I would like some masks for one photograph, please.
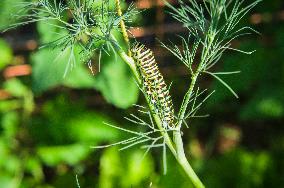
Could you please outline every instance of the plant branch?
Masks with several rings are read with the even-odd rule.
[[[148,97],[144,94],[151,113],[157,126],[165,140],[165,142],[177,160],[178,162],[184,170],[193,184],[196,188],[203,188],[205,187],[200,180],[192,168],[187,159],[185,155],[182,138],[180,130],[180,125],[178,129],[174,130],[174,143],[171,138],[165,129],[162,124],[162,120],[160,118],[155,112],[155,108],[151,103]],[[120,23],[125,42],[127,43],[129,52],[128,53],[129,57],[125,53],[115,41],[114,45],[118,53],[123,60],[129,65],[132,71],[135,76],[136,81],[140,84],[141,84],[141,79],[139,74],[136,68],[134,60],[131,58],[131,54],[128,36],[127,33],[124,22],[122,19]],[[188,105],[189,101],[190,98],[194,88],[195,83],[199,74],[199,72],[197,72],[193,77],[189,92],[184,105],[185,105],[185,110],[180,113],[182,113],[182,117],[184,117],[187,105]],[[120,1],[116,0],[117,10],[119,17],[120,15],[121,17],[122,13],[120,6]],[[112,36],[112,40],[116,41],[114,36]],[[200,65],[198,69],[201,69],[201,63]]]
[[[197,78],[199,74],[198,70],[192,77],[191,80],[190,86],[185,96],[184,95],[184,99],[181,106],[180,111],[178,115],[178,121],[177,126],[176,126],[179,131],[181,128],[182,122],[183,122],[187,107],[190,101],[191,96],[192,96],[195,84],[197,80]]]
[[[176,152],[175,147],[172,140],[165,129],[164,129],[162,125],[162,121],[159,116],[155,113],[153,112],[155,111],[154,108],[155,108],[150,102],[148,98],[148,97],[145,96],[145,98],[150,109],[150,111],[154,119],[157,126],[161,132],[161,133],[164,137],[167,145],[173,154],[175,156],[176,156]],[[141,79],[139,74],[136,68],[134,60],[126,54],[117,42],[116,38],[112,35],[112,40],[113,40],[112,44],[116,50],[119,56],[128,64],[131,69],[131,70],[135,77],[135,79],[140,86],[141,82]]]
[[[182,125],[186,111],[190,101],[197,79],[199,75],[202,71],[203,67],[206,62],[208,58],[207,57],[214,40],[214,35],[208,35],[205,37],[209,40],[208,45],[202,54],[201,60],[196,71],[192,76],[190,86],[185,96],[178,115],[178,119],[177,128],[180,129]]]
[[[188,90],[185,96],[178,115],[178,122],[176,127],[177,129],[178,130],[173,133],[173,137],[176,148],[177,153],[176,157],[179,163],[183,168],[191,180],[195,187],[199,188],[203,188],[205,187],[200,180],[192,168],[187,159],[185,155],[183,142],[182,140],[181,129],[182,123],[184,119],[187,108],[190,102],[191,97],[193,93],[194,89],[197,79],[201,72],[208,58],[207,57],[214,40],[214,35],[207,35],[206,37],[208,40],[208,45],[202,54],[201,60],[199,64],[197,69],[194,74],[192,74],[191,82]]]
[[[130,44],[129,39],[126,28],[123,18],[121,18],[120,23],[121,28],[124,40],[125,41],[128,48],[128,56],[130,56],[131,58],[132,54],[131,56]],[[120,0],[114,0],[116,1],[116,5],[117,11],[118,16],[122,17],[122,12],[120,4]]]
[[[176,146],[177,155],[175,156],[177,160],[188,176],[192,182],[195,187],[198,188],[205,188],[205,187],[192,168],[187,159],[185,155],[183,143],[181,134],[180,130],[176,130],[178,131],[174,131],[174,142]]]
[[[162,121],[159,116],[155,113],[154,112],[154,108],[155,108],[150,102],[147,96],[145,96],[145,98],[150,109],[150,111],[158,128],[161,132],[161,133],[165,140],[165,142],[176,159],[181,166],[184,170],[189,178],[192,182],[196,188],[204,188],[204,186],[196,174],[187,160],[184,152],[182,139],[180,131],[180,129],[175,130],[174,135],[174,143],[168,133],[164,128],[162,124]],[[123,50],[118,44],[116,39],[113,35],[112,37],[113,43],[112,43],[114,47],[119,55],[129,66],[135,77],[136,81],[140,84],[141,84],[141,79],[139,74],[136,68],[134,60],[126,54]],[[192,84],[192,87],[194,87],[194,84]],[[196,79],[197,77],[199,75],[196,75]]]

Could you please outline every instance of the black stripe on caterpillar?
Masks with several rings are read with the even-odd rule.
[[[159,70],[152,51],[144,46],[144,45],[139,43],[135,43],[131,49],[133,58],[135,62],[142,79],[142,89],[146,94],[150,101],[155,107],[156,112],[163,121],[167,123],[167,125],[172,126],[174,119],[174,112],[173,103],[166,84],[162,75]]]

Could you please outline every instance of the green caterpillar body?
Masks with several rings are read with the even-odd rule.
[[[132,47],[132,55],[135,62],[138,70],[142,78],[143,89],[150,101],[155,107],[156,112],[160,117],[164,121],[170,126],[174,125],[173,124],[174,118],[174,114],[173,103],[166,84],[162,75],[159,70],[152,51],[149,49],[147,49],[143,44],[137,43]]]

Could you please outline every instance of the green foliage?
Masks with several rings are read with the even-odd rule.
[[[267,119],[278,119],[282,117],[283,117],[284,113],[284,96],[284,90],[279,90],[279,88],[269,88],[270,92],[266,90],[263,91],[259,90],[257,95],[250,100],[242,109],[240,116],[243,119],[247,120],[251,120],[256,118]]]
[[[74,144],[74,145],[54,146],[45,146],[38,148],[37,154],[40,159],[41,159],[43,163],[49,166],[55,166],[61,163],[67,164],[70,165],[74,165],[86,158],[89,154],[90,152],[89,148],[84,145]]]
[[[123,115],[115,109],[94,105],[89,98],[90,87],[100,91],[107,101],[121,108],[126,108],[137,101],[138,90],[127,66],[106,47],[109,56],[102,51],[101,70],[94,77],[80,58],[81,47],[76,45],[74,56],[76,60],[76,67],[68,69],[66,76],[64,76],[70,55],[70,48],[62,52],[58,49],[43,48],[31,54],[24,52],[27,56],[31,55],[32,76],[1,80],[1,91],[8,92],[10,96],[0,100],[0,187],[16,188],[35,187],[41,188],[64,187],[76,187],[76,173],[81,187],[96,187],[103,188],[120,187],[124,188],[157,187],[169,188],[176,187],[188,188],[193,186],[171,155],[167,155],[167,175],[161,175],[163,170],[162,153],[156,149],[144,156],[147,147],[120,152],[116,147],[103,150],[93,150],[90,146],[119,142],[129,136],[103,123],[122,125],[121,128],[134,130],[140,133],[151,129],[141,121],[131,116],[140,125],[137,130],[127,122],[114,119]],[[224,54],[224,61],[214,68],[221,70],[213,73],[221,77],[240,97],[239,102],[231,101],[231,95],[218,80],[212,82],[212,90],[217,90],[212,98],[207,95],[207,91],[196,87],[190,99],[191,103],[185,117],[201,117],[195,112],[209,100],[208,112],[213,112],[213,116],[189,124],[191,130],[183,129],[185,146],[185,151],[201,179],[207,187],[259,187],[282,187],[284,183],[284,152],[283,126],[284,108],[283,78],[284,68],[283,64],[284,39],[282,21],[269,23],[265,22],[258,26],[265,41],[257,42],[259,37],[242,41],[233,44],[243,50],[256,49],[256,53],[248,57],[241,54]],[[222,123],[235,125],[242,137],[239,144],[230,139],[229,142],[236,144],[227,152],[219,152],[218,144],[227,144],[214,133]],[[58,34],[68,35],[65,29],[54,27],[49,23],[59,23],[45,21],[37,24],[40,42],[44,45],[51,40],[57,39]],[[195,63],[192,59],[194,51],[186,49],[195,42],[186,38],[181,40],[184,47],[183,52],[177,45],[174,54],[189,68],[187,72],[195,72],[196,66],[188,66]],[[13,21],[4,16],[16,11],[13,6],[16,1],[1,0],[0,5],[0,29]],[[12,63],[13,53],[8,45],[0,39],[0,69]],[[271,10],[275,11],[282,4],[281,0],[265,1],[257,9],[267,12]],[[194,154],[188,147],[195,140],[200,141],[199,156]],[[92,65],[98,69],[98,59],[96,55],[92,60]],[[67,90],[57,90],[52,88],[62,86],[72,88]],[[227,75],[233,70],[241,71],[240,75]],[[182,91],[175,89],[172,93],[178,96]],[[182,83],[181,79],[177,77],[177,83]],[[61,19],[68,19],[65,13]],[[131,108],[128,113],[135,114]],[[151,143],[149,147],[158,145]],[[204,44],[198,43],[199,48]],[[206,28],[208,23],[204,22]],[[198,60],[199,51],[196,56]]]
[[[104,115],[97,113],[85,113],[83,114],[82,114],[76,118],[72,119],[69,124],[69,134],[72,140],[74,140],[86,143],[92,144],[92,145],[97,142],[109,141],[110,140],[115,140],[120,137],[118,131],[107,126],[105,126],[104,122],[112,122],[110,118],[105,115]]]
[[[238,27],[239,23],[245,15],[262,0],[257,0],[248,5],[243,8],[241,8],[244,2],[237,0],[233,2],[224,0],[222,1],[203,1],[201,4],[194,0],[187,5],[183,0],[179,0],[180,7],[176,8],[169,4],[167,4],[171,11],[170,12],[173,18],[182,23],[184,27],[188,30],[188,38],[180,37],[182,41],[182,50],[180,50],[178,46],[174,44],[168,46],[164,44],[161,45],[168,50],[182,62],[188,69],[192,80],[192,84],[188,92],[188,97],[186,94],[185,99],[180,111],[187,106],[186,101],[186,97],[189,99],[192,95],[193,91],[193,87],[197,78],[200,73],[206,73],[212,76],[225,86],[232,94],[238,98],[238,96],[230,86],[217,75],[222,74],[232,74],[237,73],[232,71],[217,73],[211,72],[211,70],[220,60],[225,51],[230,50],[236,51],[247,54],[251,54],[253,52],[248,52],[231,47],[232,41],[242,36],[248,35],[252,33],[257,33],[255,30],[247,26]],[[200,47],[201,55],[200,60],[196,58],[196,52]],[[194,70],[193,66],[198,67]]]
[[[246,96],[250,91],[251,93],[250,100],[245,103],[241,108],[239,115],[242,120],[267,119],[278,119],[283,117],[284,101],[283,79],[277,75],[281,75],[284,69],[283,62],[276,57],[280,57],[283,52],[281,48],[283,45],[281,38],[282,34],[273,34],[275,42],[275,49],[266,49],[262,44],[252,41],[243,42],[240,48],[245,49],[252,48],[256,49],[256,53],[252,54],[250,58],[248,58],[243,55],[239,54],[232,56],[227,56],[224,60],[223,70],[228,71],[234,69],[242,72],[234,77],[226,77],[229,84],[242,96]],[[217,92],[213,100],[211,101],[210,106],[212,105],[226,101],[231,97],[225,92]],[[223,91],[220,84],[214,82],[211,88]],[[280,26],[279,30],[284,30]]]
[[[20,80],[16,79],[10,79],[5,82],[3,86],[5,90],[9,92],[12,96],[17,97],[23,97],[29,93],[29,90],[27,86],[23,84]]]
[[[19,11],[19,15],[15,14],[15,17],[24,20],[11,25],[9,29],[28,24],[40,22],[40,21],[56,29],[61,29],[65,30],[65,33],[57,32],[53,33],[60,36],[59,38],[50,40],[46,45],[54,48],[58,48],[62,50],[62,52],[70,50],[73,51],[77,46],[81,46],[81,52],[83,55],[81,61],[84,62],[88,62],[93,56],[95,51],[99,50],[107,52],[106,48],[112,42],[111,36],[113,31],[119,31],[119,24],[121,20],[131,21],[133,16],[139,13],[131,5],[123,15],[119,16],[114,10],[114,1],[102,0],[98,1],[90,0],[80,1],[72,0],[65,4],[61,1],[38,0],[37,2],[30,2],[22,3],[22,6]],[[75,57],[70,55],[69,57],[70,61],[66,66],[66,71],[69,71],[72,61],[76,61]],[[70,15],[69,21],[65,15]],[[49,23],[54,22],[56,23]]]
[[[216,159],[213,159],[208,162],[204,168],[205,176],[204,178],[206,183],[212,187],[241,187],[245,188],[258,187],[262,187],[265,180],[266,172],[270,167],[272,160],[267,153],[263,152],[255,153],[240,149],[241,150],[236,150]],[[223,173],[225,172],[231,172],[229,173]],[[218,175],[222,173],[222,176]]]
[[[104,62],[100,73],[95,78],[95,85],[94,83],[95,88],[99,90],[103,95],[107,101],[116,106],[122,108],[126,108],[131,105],[136,103],[138,99],[139,90],[126,64],[119,58],[115,59],[115,57],[108,57],[106,56],[102,58]]]
[[[11,63],[12,57],[13,59],[12,51],[8,44],[2,39],[0,37],[0,50],[1,48],[0,55],[0,70],[4,68],[4,67],[10,63]]]
[[[138,96],[138,89],[135,83],[131,78],[131,74],[125,64],[113,54],[109,55],[103,55],[102,59],[100,60],[103,64],[101,68],[100,62],[95,65],[96,69],[101,69],[95,76],[91,74],[93,70],[88,70],[86,65],[81,62],[82,58],[81,54],[82,49],[78,46],[71,49],[67,49],[62,52],[57,48],[55,49],[43,48],[37,52],[32,56],[32,61],[34,65],[33,74],[33,90],[37,93],[41,93],[48,89],[61,85],[67,86],[73,88],[95,88],[102,93],[108,102],[120,108],[126,108],[135,103],[136,103]],[[62,34],[63,35],[67,33],[64,29],[56,27],[51,27],[50,24],[54,25],[57,21],[50,20],[45,21],[38,22],[38,30],[40,34],[41,43],[46,44],[54,40],[60,39]],[[113,74],[114,70],[116,74]],[[49,30],[49,32],[45,31]]]
[[[40,143],[47,144],[64,144],[74,142],[81,142],[87,144],[116,139],[118,135],[117,131],[113,129],[104,126],[103,122],[112,122],[111,118],[91,111],[87,113],[84,111],[86,110],[82,104],[74,104],[70,103],[69,99],[63,95],[57,98],[56,100],[45,103],[43,106],[42,116],[34,119],[31,126],[29,128],[35,140]],[[44,131],[40,132],[37,131],[41,126]],[[42,122],[45,122],[43,127]],[[45,140],[40,138],[46,138]],[[105,133],[106,130],[108,134]]]
[[[67,77],[63,77],[65,69],[66,63],[68,63],[68,58],[70,54],[70,51],[67,51],[59,57],[56,56],[60,50],[56,50],[42,49],[34,54],[32,57],[32,61],[34,65],[33,78],[33,90],[37,93],[39,93],[59,85],[65,85],[74,88],[94,88],[94,84],[95,82],[93,77],[89,71],[81,64],[76,65],[76,69],[72,70]]]
[[[27,0],[13,0],[13,2],[12,2],[9,0],[2,0],[0,4],[0,30],[2,30],[8,27],[12,24],[13,24],[17,21],[13,15],[12,17],[12,13],[15,13],[18,9],[20,7],[16,6],[24,2],[27,2]]]
[[[141,160],[143,156],[143,152],[139,151],[131,150],[133,151],[127,153],[127,159],[122,157],[126,155],[124,152],[123,154],[118,151],[117,148],[108,148],[104,153],[101,159],[101,165],[100,167],[102,175],[99,182],[99,188],[106,188],[119,187],[126,188],[130,186],[135,187],[146,187],[150,184],[149,179],[153,174],[153,161],[148,157],[144,158],[144,160]]]

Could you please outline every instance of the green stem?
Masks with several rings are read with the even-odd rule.
[[[199,74],[198,70],[192,77],[190,86],[186,94],[182,104],[181,109],[178,116],[178,120],[177,129],[180,130],[181,128],[182,122],[183,122],[186,111],[188,105],[194,89],[195,84],[197,80],[197,78]]]
[[[205,51],[203,51],[203,52],[200,63],[199,64],[196,71],[195,72],[192,76],[192,77],[191,81],[190,86],[185,96],[179,112],[178,117],[177,129],[180,130],[181,128],[182,122],[183,122],[186,111],[191,97],[198,77],[200,73],[202,70],[203,66],[205,63],[207,59],[207,54],[208,56],[209,51],[214,40],[214,37],[216,36],[212,35],[211,37],[210,33],[207,37],[208,41],[208,46],[207,46]]]
[[[158,128],[163,136],[168,147],[184,170],[196,188],[204,188],[204,186],[188,162],[184,152],[182,138],[180,132],[181,125],[174,133],[174,144],[173,142],[167,131],[166,132],[163,126],[162,121],[159,116],[155,113],[155,108],[150,102],[149,98],[146,95],[145,98],[148,104],[151,113]],[[129,48],[129,41],[128,37],[123,20],[121,20],[121,26],[123,34],[125,40],[128,45],[128,55],[126,54],[122,48],[118,45],[117,41],[113,35],[112,38],[114,40],[113,44],[117,52],[124,61],[128,64],[132,71],[135,77],[135,78],[139,85],[142,83],[141,80],[140,75],[137,70],[136,67],[134,60],[131,57],[131,52]],[[190,94],[188,95],[188,99],[185,100],[189,102],[198,74],[196,74],[193,78],[192,80],[194,80],[191,85]],[[122,14],[120,6],[120,1],[116,0],[117,11],[119,16],[123,15]],[[181,116],[182,116],[181,123],[184,116],[186,109],[185,109]]]
[[[204,188],[204,186],[192,168],[187,160],[184,152],[182,139],[181,137],[180,130],[176,130],[174,133],[174,143],[168,133],[165,130],[162,124],[162,121],[158,115],[154,113],[154,106],[150,103],[149,99],[145,96],[147,102],[156,124],[161,133],[164,137],[166,143],[170,150],[186,173],[189,178],[192,182],[196,188]],[[137,71],[134,60],[125,53],[119,45],[118,45],[114,36],[112,36],[113,44],[116,50],[119,55],[130,67],[135,77],[136,81],[141,85],[141,81],[139,73]]]
[[[130,48],[130,44],[129,39],[126,28],[124,20],[121,18],[120,24],[122,33],[123,35],[124,41],[126,42],[128,49],[128,55],[131,56],[132,56]],[[120,0],[115,0],[116,2],[116,6],[118,15],[121,17],[122,17],[122,12],[120,4]]]
[[[120,56],[130,67],[133,73],[138,84],[141,84],[141,79],[136,67],[134,60],[131,58],[131,54],[129,40],[124,21],[121,18],[120,25],[121,23],[121,28],[125,42],[127,43],[128,49],[128,55],[124,52],[122,48],[118,45],[117,41],[113,35],[112,38],[114,41],[114,45],[117,51]],[[156,113],[154,113],[155,108],[150,102],[147,96],[145,96],[145,98],[150,109],[150,111],[151,113],[154,118],[156,124],[161,132],[162,135],[164,136],[165,142],[173,154],[176,156],[176,153],[174,145],[170,137],[166,131],[164,130],[161,119],[160,118]],[[116,0],[116,2],[117,12],[119,16],[122,16],[122,13],[120,5],[120,0]]]
[[[176,148],[177,154],[176,158],[187,174],[193,183],[195,187],[199,188],[203,188],[205,187],[200,180],[188,162],[185,155],[183,143],[181,133],[181,128],[188,105],[190,101],[191,95],[192,97],[193,92],[197,79],[199,75],[202,70],[203,66],[207,59],[207,56],[210,50],[212,44],[214,40],[214,35],[212,36],[208,35],[210,36],[207,36],[208,41],[208,45],[202,55],[201,60],[198,66],[196,71],[192,76],[190,86],[184,98],[183,102],[181,106],[181,109],[178,115],[177,131],[174,132],[173,137]]]
[[[116,39],[113,35],[111,36],[113,41],[112,44],[114,47],[119,56],[124,60],[124,62],[128,64],[133,74],[134,74],[135,78],[139,85],[140,83],[141,85],[141,81],[140,76],[138,72],[134,61],[133,58],[129,57],[124,51],[118,44]]]
[[[155,113],[154,112],[155,107],[151,104],[148,98],[148,97],[145,96],[145,98],[149,107],[156,124],[164,137],[166,143],[169,148],[174,155],[176,155],[176,153],[174,145],[170,137],[166,131],[164,129],[162,123],[162,121],[159,116]],[[135,62],[134,62],[133,58],[129,57],[124,51],[118,44],[116,38],[112,35],[113,45],[119,55],[129,66],[131,70],[134,75],[136,80],[139,85],[141,84],[141,79],[139,74],[136,68]]]
[[[156,124],[158,128],[161,132],[161,133],[163,136],[165,140],[165,142],[174,156],[178,155],[177,154],[175,147],[172,140],[167,132],[168,131],[165,131],[160,118],[157,114],[154,114],[152,113],[153,116]],[[153,107],[154,106],[150,105],[149,106],[151,110],[152,111],[153,111]],[[148,100],[147,99],[148,104],[150,104]]]
[[[198,188],[205,188],[205,187],[192,168],[187,159],[185,155],[183,143],[181,133],[180,131],[175,131],[174,134],[174,142],[176,146],[177,153],[176,158],[179,163],[186,173],[192,182],[195,187]]]

